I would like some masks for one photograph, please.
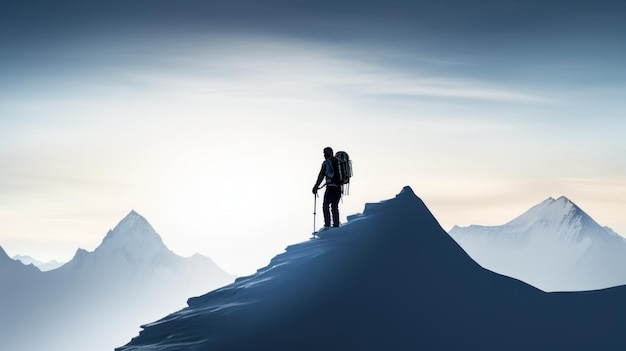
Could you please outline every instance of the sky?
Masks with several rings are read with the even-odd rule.
[[[8,0],[0,13],[0,245],[11,255],[29,255],[41,260],[70,260],[77,248],[94,250],[108,231],[133,209],[148,219],[172,251],[185,257],[197,252],[209,256],[228,272],[244,276],[263,266],[286,246],[311,237],[315,199],[311,191],[323,159],[322,150],[327,146],[350,153],[355,172],[348,196],[340,203],[341,217],[362,211],[364,203],[391,198],[407,184],[421,197],[446,230],[455,225],[501,225],[548,197],[567,196],[600,223],[626,236],[626,165],[622,158],[626,151],[626,45],[624,41],[626,5],[618,1],[407,1],[245,0],[221,1],[114,0],[105,2]],[[322,224],[319,200],[314,224]]]

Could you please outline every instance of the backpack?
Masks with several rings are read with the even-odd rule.
[[[343,151],[338,151],[335,156],[337,163],[333,179],[335,184],[340,185],[342,189],[342,193],[349,194],[349,185],[350,179],[353,175],[352,170],[352,164],[347,153]]]

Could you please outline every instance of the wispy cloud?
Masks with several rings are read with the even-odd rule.
[[[188,94],[208,94],[242,96],[248,98],[261,97],[282,98],[360,98],[364,96],[382,98],[394,96],[411,97],[429,97],[484,100],[525,103],[550,103],[552,99],[542,95],[493,82],[448,75],[427,69],[432,63],[420,67],[420,58],[413,67],[396,67],[379,59],[368,61],[364,51],[347,51],[341,48],[321,45],[251,39],[245,39],[251,41],[220,43],[203,52],[197,50],[195,45],[186,53],[181,51],[175,56],[159,57],[163,65],[125,72],[130,81],[150,87]]]

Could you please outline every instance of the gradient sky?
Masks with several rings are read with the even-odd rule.
[[[347,151],[354,161],[355,174],[350,194],[341,205],[342,216],[360,212],[365,203],[393,197],[405,185],[411,185],[444,227],[474,224],[499,225],[550,196],[567,196],[599,222],[626,236],[626,143],[622,140],[626,127],[626,4],[620,1],[378,1],[275,0],[271,1],[117,0],[101,2],[3,0],[0,21],[0,244],[10,255],[25,254],[43,260],[69,260],[78,247],[93,251],[107,232],[132,209],[145,216],[174,252],[186,256],[200,251],[234,274],[252,273],[289,244],[308,239],[313,227],[313,196],[310,191],[322,161],[324,146]]]

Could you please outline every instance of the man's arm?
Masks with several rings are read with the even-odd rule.
[[[326,163],[324,162],[322,165],[322,166],[315,184],[312,190],[313,194],[317,194],[318,188],[325,176],[325,167]]]

